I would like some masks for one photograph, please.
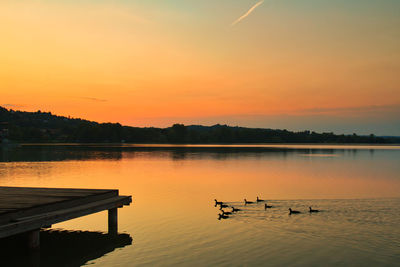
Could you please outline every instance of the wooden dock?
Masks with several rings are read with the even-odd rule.
[[[109,234],[117,234],[118,228],[117,209],[132,202],[131,196],[120,196],[118,190],[86,189],[37,188],[17,187],[0,187],[0,238],[2,238],[23,233],[27,233],[29,247],[34,248],[40,247],[39,232],[41,228],[48,228],[54,224],[102,211],[108,210],[108,228]]]

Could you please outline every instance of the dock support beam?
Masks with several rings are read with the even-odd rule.
[[[108,210],[108,234],[113,235],[117,235],[118,231],[118,208],[113,208]]]
[[[40,247],[40,229],[36,229],[38,230],[34,230],[27,233],[28,248],[34,250],[41,248]]]

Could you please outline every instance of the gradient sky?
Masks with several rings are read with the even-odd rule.
[[[331,132],[388,135],[400,135],[400,0],[266,0],[262,2],[250,0],[119,0],[110,1],[102,0],[29,1],[1,0],[0,5],[0,105],[8,108],[31,111],[50,111],[55,114],[135,126],[169,126],[175,123],[211,125],[216,123],[254,127],[325,131]]]

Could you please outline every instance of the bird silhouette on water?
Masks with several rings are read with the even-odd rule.
[[[245,198],[244,201],[245,206],[246,205],[248,204],[252,204],[255,202],[249,201],[248,202]]]
[[[215,200],[215,208],[217,205],[221,205],[224,203],[221,201],[217,201],[217,199],[213,199]]]
[[[289,215],[293,214],[297,214],[302,213],[300,211],[292,210],[290,207],[289,209]]]
[[[235,208],[232,206],[231,209],[232,207],[232,212],[236,212],[241,211],[241,209]]]
[[[260,200],[258,196],[257,195],[256,202],[264,202],[266,200],[261,199]]]
[[[313,209],[310,207],[309,208],[309,212],[311,213],[315,212],[319,212],[319,210]]]
[[[234,214],[232,212],[224,211],[221,207],[220,209],[222,213],[222,215],[229,215]]]
[[[266,204],[268,203],[265,203],[264,208],[265,210],[269,208],[272,208],[272,206],[268,205]]]
[[[224,219],[228,219],[230,217],[227,215],[221,214],[217,214],[219,215],[218,220]]]

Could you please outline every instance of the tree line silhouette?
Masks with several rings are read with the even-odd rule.
[[[376,136],[372,134],[368,136],[353,135],[337,135],[333,133],[318,133],[311,131],[304,131],[296,132],[285,130],[266,129],[256,128],[234,127],[223,125],[208,126],[175,124],[171,127],[166,128],[144,127],[146,128],[125,126],[118,123],[101,123],[80,119],[53,115],[49,112],[29,112],[9,110],[0,106],[0,133],[3,132],[3,137],[18,142],[54,142],[107,143],[141,143],[208,144],[217,143],[221,144],[240,143],[393,143],[391,139]]]

